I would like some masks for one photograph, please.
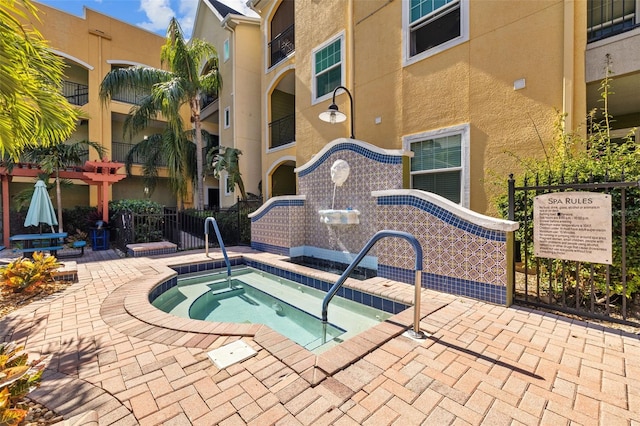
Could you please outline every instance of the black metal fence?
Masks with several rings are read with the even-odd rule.
[[[289,115],[269,123],[271,137],[270,144],[270,148],[274,148],[293,142],[295,139],[295,114]]]
[[[529,180],[525,179],[522,186],[517,186],[511,175],[509,181],[509,219],[519,222],[520,228],[516,233],[516,244],[514,264],[514,302],[575,315],[640,326],[640,183],[621,180],[614,182],[580,182],[576,179],[573,183],[551,184],[551,178],[544,182],[537,176]],[[533,198],[539,195],[551,193],[577,192],[588,194],[592,192],[609,194],[611,198],[612,236],[612,264],[582,262],[555,258],[539,257],[534,256],[534,225]]]
[[[201,249],[205,247],[204,223],[207,217],[214,217],[218,226],[225,246],[242,245],[249,245],[251,240],[251,224],[248,215],[260,206],[259,202],[239,200],[233,208],[216,210],[197,210],[193,209],[181,210],[174,208],[165,208],[163,214],[136,214],[129,212],[118,212],[111,224],[112,228],[112,243],[123,252],[127,252],[126,245],[134,243],[169,241],[176,244],[179,250],[186,250]],[[209,247],[218,247],[218,242],[213,229],[209,224]]]
[[[129,86],[120,90],[112,95],[112,100],[118,101],[131,104],[140,104],[142,100],[151,94],[149,92],[141,88],[133,86]]]
[[[271,58],[270,66],[274,66],[285,58],[295,50],[295,38],[294,25],[292,25],[275,36],[268,44],[270,52],[270,60]]]
[[[638,4],[637,0],[589,0],[587,4],[587,34],[588,42],[592,42],[631,30],[640,26]]]
[[[73,82],[69,81],[62,81],[62,88],[63,94],[70,104],[81,106],[88,103],[88,85]]]

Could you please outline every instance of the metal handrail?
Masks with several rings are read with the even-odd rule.
[[[214,230],[219,244],[224,257],[227,269],[227,276],[229,277],[231,274],[231,268],[229,259],[216,221],[214,217],[207,217],[204,223],[205,245],[205,253],[208,258],[209,256],[209,243],[208,245],[209,236],[207,224],[210,222],[213,224]]]
[[[396,237],[403,238],[412,244],[416,253],[415,274],[414,326],[412,332],[414,338],[423,338],[426,336],[419,330],[421,291],[421,281],[423,253],[421,245],[415,237],[407,232],[388,230],[382,230],[373,235],[364,247],[343,273],[335,284],[329,290],[323,300],[322,307],[323,339],[326,339],[327,312],[329,303],[354,269],[361,261],[377,241],[385,237]]]

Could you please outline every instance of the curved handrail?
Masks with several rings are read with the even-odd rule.
[[[216,221],[214,217],[206,217],[204,224],[205,246],[205,253],[208,258],[209,256],[209,248],[208,239],[209,235],[207,226],[210,221],[213,224],[214,230],[219,244],[224,257],[227,269],[227,276],[231,276],[231,268],[229,259]]]
[[[416,253],[415,272],[415,290],[414,313],[414,327],[413,331],[416,338],[423,335],[419,330],[420,312],[420,299],[423,252],[420,244],[414,236],[404,231],[382,230],[375,233],[343,273],[335,284],[329,290],[322,303],[322,316],[323,328],[326,327],[328,304],[351,273],[378,240],[387,237],[398,237],[403,238],[412,244]]]

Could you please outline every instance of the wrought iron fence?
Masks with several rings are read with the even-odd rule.
[[[273,66],[280,62],[295,50],[295,38],[294,25],[292,25],[277,35],[269,42],[270,56],[271,59],[270,66]]]
[[[580,182],[576,178],[573,182],[554,184],[549,177],[545,183],[538,176],[524,180],[523,186],[516,186],[512,174],[509,180],[509,219],[520,222],[520,227],[516,234],[516,246],[514,260],[514,302],[566,313],[636,326],[640,326],[640,182],[626,182],[623,177],[620,181]],[[584,191],[585,196],[592,192],[608,194],[611,198],[612,233],[611,237],[613,258],[611,264],[563,260],[566,256],[559,255],[555,258],[534,256],[534,199],[537,195]],[[572,235],[567,235],[568,242],[572,239]]]
[[[205,247],[204,227],[205,219],[210,216],[215,218],[225,245],[249,245],[251,240],[250,221],[248,214],[254,211],[261,205],[257,202],[239,200],[237,204],[230,209],[206,210],[197,210],[193,209],[181,210],[169,207],[164,209],[163,214],[135,214],[131,212],[119,212],[115,214],[112,223],[115,235],[113,241],[120,250],[126,253],[128,244],[136,243],[162,241],[169,241],[177,245],[178,250],[186,250],[201,249]],[[209,247],[217,247],[217,238],[209,238]],[[212,228],[209,232],[213,232]]]
[[[112,156],[112,161],[122,162],[125,163],[129,152],[136,144],[120,142],[112,142],[111,154]],[[142,155],[138,153],[134,153],[132,157],[132,164],[144,164],[145,160]],[[162,159],[158,162],[158,166],[167,166],[166,160]]]
[[[216,94],[214,95],[202,95],[200,101],[201,109],[204,109],[217,100],[218,100],[218,95]]]
[[[88,85],[73,82],[69,81],[62,81],[62,89],[63,95],[71,104],[80,106],[84,105],[88,103]]]
[[[295,114],[289,115],[269,123],[271,137],[270,144],[270,148],[274,148],[293,142],[295,139]]]
[[[638,20],[639,13],[637,0],[589,0],[587,6],[587,34],[588,42],[593,42],[599,40],[637,28],[640,24]]]
[[[123,102],[131,104],[140,104],[142,100],[150,94],[149,92],[138,87],[130,86],[117,92],[112,95],[112,100]]]

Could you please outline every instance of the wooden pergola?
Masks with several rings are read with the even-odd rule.
[[[106,159],[85,162],[84,167],[70,167],[59,172],[60,178],[67,179],[81,180],[89,185],[98,185],[98,211],[101,212],[103,221],[108,222],[108,203],[109,199],[108,194],[109,186],[125,178],[126,174],[117,174],[117,171],[124,166],[124,163],[110,161]],[[8,248],[10,244],[9,238],[10,236],[10,205],[9,184],[13,177],[37,177],[42,171],[38,164],[28,163],[17,163],[10,172],[5,166],[0,166],[0,177],[2,188],[2,204],[3,244]]]

